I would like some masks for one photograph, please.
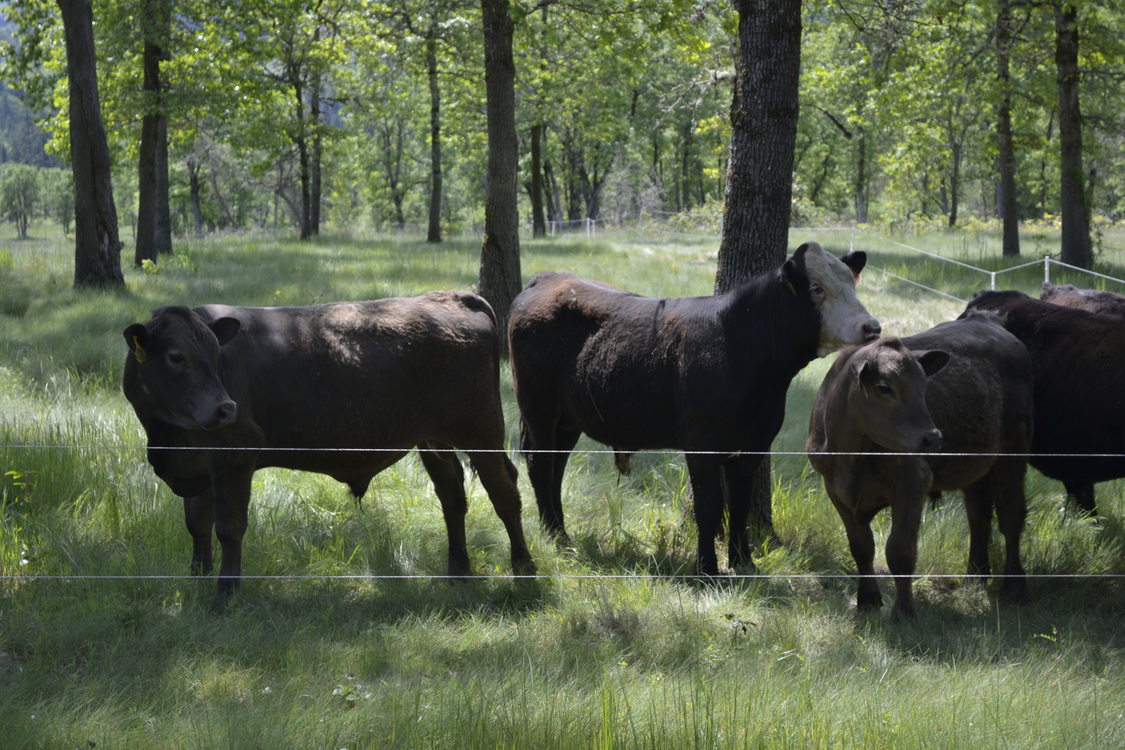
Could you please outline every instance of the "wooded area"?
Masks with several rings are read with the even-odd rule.
[[[304,235],[369,228],[426,230],[431,239],[482,224],[488,160],[482,3],[453,0],[353,4],[337,0],[263,0],[235,5],[207,0],[93,0],[97,69],[119,215],[139,236],[136,260],[161,252],[162,215],[175,233],[288,226]],[[859,222],[962,224],[1001,217],[1014,221],[1063,215],[1063,252],[1088,265],[1090,221],[1119,221],[1125,214],[1124,52],[1119,33],[1125,14],[1116,4],[973,0],[839,0],[804,10],[800,38],[800,106],[791,186],[794,223]],[[511,2],[519,217],[543,232],[547,222],[592,218],[624,223],[646,212],[721,211],[727,182],[740,5],[688,0],[610,0],[596,4]],[[23,104],[5,95],[0,160],[42,164],[43,156],[13,123],[13,109],[28,108],[51,137],[46,149],[62,163],[69,161],[69,116],[61,13],[52,0],[22,0],[1,5],[7,20],[2,78]],[[166,139],[167,209],[160,206],[162,140]],[[34,215],[52,213],[45,198],[23,196]],[[24,210],[4,199],[4,213],[13,219]]]

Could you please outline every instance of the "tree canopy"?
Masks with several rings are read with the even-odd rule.
[[[447,233],[483,222],[487,156],[483,38],[480,3],[467,0],[428,0],[358,4],[335,0],[163,0],[172,12],[160,73],[167,128],[171,222],[176,232],[259,226],[286,226],[309,237],[325,227],[422,230],[435,219]],[[1060,107],[1056,20],[1073,10],[1082,172],[1069,174],[1088,222],[1125,218],[1125,46],[1116,30],[1125,25],[1125,8],[1110,3],[1070,4],[1045,0],[837,0],[805,5],[802,21],[800,109],[793,174],[794,223],[925,221],[953,226],[998,216],[1002,205],[998,111],[1007,93],[1015,216],[1021,220],[1058,217],[1063,206],[1061,133],[1069,123]],[[585,219],[634,220],[643,212],[721,210],[726,180],[737,22],[735,4],[681,0],[609,0],[602,2],[512,0],[520,219],[528,225],[538,209],[546,222]],[[146,15],[154,0],[93,0],[102,105],[123,224],[135,222],[138,154],[144,117],[152,105],[143,85]],[[0,3],[7,21],[0,81],[17,94],[48,136],[47,153],[66,164],[69,145],[61,18],[51,0]],[[21,135],[3,128],[0,161],[34,161],[9,145]],[[7,94],[0,97],[0,115],[13,107]],[[1006,79],[998,73],[999,52],[1005,52]]]

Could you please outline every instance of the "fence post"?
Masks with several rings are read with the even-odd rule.
[[[1044,259],[1044,282],[1045,284],[1050,282],[1050,257],[1045,255]]]
[[[997,276],[996,272],[990,272],[990,290],[995,292],[996,288],[996,276]]]

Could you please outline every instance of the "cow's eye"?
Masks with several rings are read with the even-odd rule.
[[[175,349],[166,353],[168,363],[174,366],[182,366],[185,364],[186,360],[183,354]]]
[[[894,391],[892,387],[885,383],[879,383],[877,386],[877,390],[881,395],[890,397],[894,395]]]
[[[821,285],[815,284],[810,287],[810,291],[812,295],[819,296],[823,296],[825,292],[824,288]]]

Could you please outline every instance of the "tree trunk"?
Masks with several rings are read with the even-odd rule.
[[[67,59],[71,152],[75,193],[75,263],[74,286],[125,286],[120,261],[121,245],[118,234],[118,223],[112,191],[110,156],[101,115],[96,72],[91,0],[57,0],[63,18]]]
[[[1015,175],[1016,167],[1012,132],[1010,59],[1011,45],[1011,17],[1010,0],[998,0],[998,11],[995,31],[997,50],[997,72],[1000,88],[1000,98],[997,111],[997,135],[999,180],[997,195],[997,210],[1002,222],[1002,254],[1006,257],[1016,257],[1020,256],[1019,226]]]
[[[1063,3],[1056,6],[1055,12],[1057,77],[1059,106],[1059,127],[1061,150],[1061,257],[1064,262],[1088,269],[1092,262],[1083,166],[1082,141],[1082,121],[1079,103],[1079,89],[1077,9],[1073,4]]]
[[[202,165],[193,157],[189,157],[186,164],[189,178],[190,197],[194,234],[197,238],[203,236],[203,217],[201,205],[201,186],[199,174]]]
[[[735,62],[736,74],[731,112],[732,127],[722,235],[715,290],[723,293],[749,277],[775,269],[784,261],[787,250],[798,111],[798,89],[800,62],[801,0],[738,0],[739,46]],[[750,501],[750,525],[757,528],[759,534],[773,535],[771,500],[770,460],[764,459],[754,477]]]
[[[958,216],[958,211],[960,195],[960,177],[962,157],[962,147],[960,143],[950,144],[951,160],[951,165],[949,177],[950,195],[948,210],[948,228],[956,227]]]
[[[508,0],[481,0],[484,38],[488,141],[488,155],[484,234],[481,253],[479,290],[495,311],[502,354],[507,354],[506,329],[511,302],[522,287],[518,225],[517,182],[518,144],[515,120],[515,68],[512,51],[513,27]]]
[[[546,224],[543,195],[542,158],[542,142],[545,126],[540,122],[531,127],[530,149],[531,168],[530,188],[529,192],[532,211],[533,225],[533,237],[546,237]]]
[[[142,90],[145,104],[138,161],[138,211],[134,263],[139,267],[144,259],[155,260],[162,254],[172,254],[168,164],[167,119],[160,73],[160,63],[169,58],[167,44],[170,18],[167,4],[161,0],[145,0],[141,20],[144,38],[142,59],[143,63]]]
[[[856,222],[860,224],[868,223],[867,190],[867,142],[866,135],[861,129],[858,132],[856,177],[854,185],[854,198],[856,218]]]
[[[322,188],[321,172],[322,160],[321,103],[320,89],[321,85],[321,77],[318,73],[313,76],[312,89],[310,97],[310,107],[309,122],[311,129],[310,174],[309,179],[309,230],[311,236],[318,236],[321,222]]]
[[[442,242],[441,225],[442,191],[443,187],[441,145],[440,94],[438,78],[436,27],[431,25],[426,42],[426,59],[430,98],[431,162],[430,166],[431,176],[429,215],[427,241],[433,243]]]

